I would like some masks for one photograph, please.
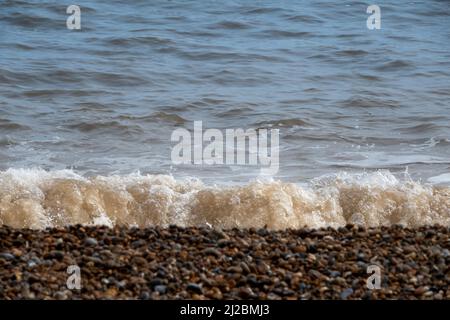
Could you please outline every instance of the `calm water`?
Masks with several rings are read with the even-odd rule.
[[[58,170],[69,169],[77,178],[116,175],[123,177],[132,172],[169,174],[176,178],[195,177],[207,184],[247,183],[258,177],[259,167],[172,165],[170,134],[177,128],[193,129],[193,121],[202,120],[205,128],[280,128],[280,171],[275,178],[285,182],[301,183],[330,174],[370,172],[385,168],[380,183],[375,172],[369,179],[376,186],[394,186],[392,174],[400,179],[406,171],[416,181],[450,185],[450,1],[376,1],[381,8],[381,30],[368,30],[366,24],[368,3],[364,1],[245,1],[76,1],[81,8],[81,31],[71,31],[66,28],[66,5],[57,1],[0,1],[0,170],[10,170],[0,176],[2,191],[26,199],[30,193],[36,198],[36,212],[47,212],[49,191],[40,185],[35,189],[32,181],[50,179],[39,168],[49,171],[52,179],[59,178]],[[444,190],[439,199],[430,196],[431,189],[426,189],[427,199],[413,202],[418,209],[422,203],[439,216],[425,222],[448,220],[450,196]],[[155,200],[161,193],[144,201],[155,201],[168,212],[190,211],[194,200],[197,212],[210,212],[197,206],[202,203],[196,192],[195,199]],[[333,205],[342,206],[342,197],[335,197],[331,205],[312,192],[310,212],[333,212]],[[79,191],[73,198],[87,199],[90,190],[68,184],[56,188]],[[346,219],[355,222],[364,209],[342,207]],[[279,198],[274,190],[264,190],[270,195],[260,207],[270,207],[269,201]],[[400,208],[415,188],[402,191],[402,200],[393,200]],[[19,205],[27,213],[31,205],[24,200],[22,204],[8,204],[14,213]],[[382,213],[389,209],[367,209],[366,224],[372,212]],[[99,211],[111,214],[114,210],[98,204]],[[185,188],[164,182],[171,191]],[[143,203],[137,194],[131,193],[140,207]],[[223,204],[216,199],[214,210],[219,211]],[[315,226],[329,223],[326,217],[319,223],[308,223]],[[307,209],[295,207],[290,211],[298,213]],[[59,209],[62,196],[54,195]],[[115,196],[128,182],[124,179]],[[153,184],[138,179],[137,185]],[[23,180],[33,185],[22,189]],[[258,210],[243,206],[238,211]],[[69,208],[77,206],[66,198]],[[204,188],[189,186],[194,191]],[[9,221],[4,212],[2,221]]]

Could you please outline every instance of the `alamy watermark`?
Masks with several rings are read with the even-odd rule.
[[[81,28],[81,10],[79,6],[77,5],[71,5],[67,7],[66,12],[66,13],[71,15],[67,18],[66,23],[67,29],[72,30],[80,30]]]
[[[376,289],[380,289],[381,287],[381,267],[377,265],[373,264],[374,265],[369,265],[367,268],[367,273],[372,275],[367,278],[366,283],[367,288],[371,290]]]
[[[81,30],[81,10],[80,6],[76,5],[69,5],[66,10],[66,13],[70,15],[67,19],[66,22],[67,29],[72,30]],[[377,29],[377,30],[381,29],[381,8],[377,5],[369,5],[367,8],[366,13],[371,15],[367,19],[366,24],[368,29],[371,30]]]
[[[76,265],[71,265],[67,267],[67,272],[69,275],[68,279],[67,277],[66,285],[68,289],[73,290],[80,290],[81,288],[81,274],[80,267]]]
[[[366,11],[368,14],[372,14],[368,17],[366,24],[368,29],[371,30],[377,29],[377,30],[381,29],[381,10],[379,6],[377,5],[369,5]]]
[[[240,128],[234,129],[227,129],[223,132],[218,129],[208,129],[203,132],[203,125],[202,121],[194,121],[193,135],[187,129],[179,128],[173,131],[171,137],[171,142],[179,142],[172,148],[171,157],[172,163],[176,165],[183,164],[206,165],[239,165],[260,166],[261,175],[273,176],[279,171],[279,129],[249,129],[245,130]]]

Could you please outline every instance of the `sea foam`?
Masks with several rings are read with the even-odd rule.
[[[430,224],[450,225],[450,187],[436,186],[416,182],[409,179],[399,179],[387,171],[357,174],[340,173],[315,179],[305,184],[297,184],[278,181],[256,181],[243,185],[231,185],[209,186],[197,179],[178,180],[168,175],[143,175],[139,174],[84,177],[70,170],[48,171],[37,169],[10,169],[0,173],[0,224],[20,228],[31,228],[38,229],[76,224],[97,225],[119,225],[145,227],[154,225],[165,226],[172,224],[183,226],[209,225],[215,228],[227,228],[266,227],[271,229],[337,227],[350,223],[368,227],[397,224],[412,227]]]

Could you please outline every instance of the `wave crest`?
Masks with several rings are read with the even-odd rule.
[[[101,176],[85,178],[70,170],[48,171],[37,169],[10,169],[0,173],[0,225],[7,225],[18,228],[31,228],[38,229],[75,224],[98,225],[120,225],[146,227],[154,225],[165,226],[172,224],[183,226],[209,225],[216,228],[249,227],[267,227],[271,229],[300,228],[339,227],[350,223],[369,227],[398,224],[413,227],[430,224],[450,225],[450,188],[418,183],[410,180],[400,181],[389,172],[383,171],[353,175],[343,173],[316,179],[307,185],[301,185],[276,181],[263,182],[257,181],[241,186],[207,186],[197,179],[177,180],[167,175],[148,175],[134,174],[122,176]]]

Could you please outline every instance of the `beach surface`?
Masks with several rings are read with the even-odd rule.
[[[336,229],[305,229],[274,231],[263,229],[244,229],[216,230],[204,227],[183,228],[172,226],[166,228],[88,227],[78,225],[69,227],[40,230],[16,229],[4,226],[0,227],[0,299],[398,299],[450,299],[450,228],[442,226],[426,226],[415,228],[406,228],[399,226],[364,228],[350,225]],[[68,290],[67,283],[72,274],[67,272],[69,266],[79,267],[81,289]],[[380,270],[380,289],[367,288],[368,279],[375,274],[367,272],[369,266]]]

